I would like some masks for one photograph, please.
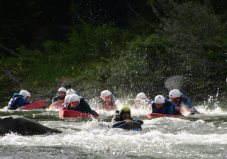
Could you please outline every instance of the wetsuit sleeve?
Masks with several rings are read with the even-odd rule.
[[[92,114],[92,112],[89,104],[82,98],[80,101],[80,105],[82,105],[82,107],[83,111],[87,113]]]
[[[169,115],[174,115],[174,106],[169,106],[169,107],[166,113]]]
[[[175,106],[174,105],[170,100],[165,100],[165,104],[167,107],[166,111],[165,109],[166,114],[170,115],[174,115]]]
[[[119,116],[114,116],[112,120],[112,122],[113,124],[119,122],[120,120]]]
[[[154,103],[153,102],[151,106],[152,110],[151,113],[157,113],[156,110],[156,108],[154,107],[156,107]]]
[[[173,104],[173,106],[178,107],[182,106],[178,103],[172,102]]]
[[[15,98],[11,98],[11,99],[8,105],[8,109],[15,110],[16,110],[18,106],[14,104],[13,105],[14,99]]]
[[[189,99],[186,101],[186,105],[189,107],[187,108],[192,108],[190,100]]]
[[[21,97],[17,106],[17,107],[29,104],[29,102],[23,97]]]
[[[141,120],[134,120],[138,122],[142,125],[144,122]]]

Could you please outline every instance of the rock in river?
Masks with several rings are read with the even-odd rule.
[[[5,135],[5,134],[13,132],[13,133],[23,135],[40,135],[48,133],[62,133],[62,132],[56,129],[49,128],[41,124],[26,118],[19,116],[7,116],[5,117],[0,117],[0,135]]]

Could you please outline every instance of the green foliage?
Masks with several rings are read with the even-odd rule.
[[[163,29],[162,33],[170,44],[168,48],[168,52],[165,54],[165,58],[167,58],[169,63],[169,67],[173,67],[170,70],[174,73],[184,75],[187,79],[188,83],[190,83],[190,87],[184,87],[189,92],[204,90],[208,93],[212,92],[219,87],[216,83],[226,82],[222,79],[227,77],[227,74],[223,72],[224,65],[226,64],[225,60],[223,59],[224,55],[227,50],[226,44],[226,27],[225,23],[221,23],[217,16],[216,16],[211,8],[206,4],[201,4],[196,2],[190,1],[186,1],[179,3],[173,0],[169,1],[154,1],[150,1],[151,5],[156,12],[161,21],[162,21],[161,26]],[[156,9],[161,7],[161,11]],[[170,62],[174,60],[175,64]]]
[[[43,53],[37,50],[33,50],[27,49],[23,46],[17,49],[20,55],[18,58],[8,58],[8,64],[16,69],[17,74],[14,76],[26,76],[26,80],[33,84],[37,86],[44,87],[57,82],[60,78],[64,77],[68,77],[75,78],[77,83],[80,83],[86,81],[90,82],[92,81],[105,82],[110,75],[107,70],[107,66],[103,71],[101,68],[108,63],[114,57],[119,56],[118,53],[124,47],[124,43],[128,40],[128,33],[118,29],[112,25],[107,25],[95,27],[89,26],[80,31],[73,30],[71,34],[67,37],[69,38],[69,43],[59,43],[55,41],[46,41],[43,45],[44,51]]]
[[[0,63],[0,82],[3,83],[2,90],[7,90],[8,85],[18,85],[13,82],[13,78],[20,79],[20,81],[39,88],[50,88],[57,84],[62,77],[73,79],[76,89],[84,91],[94,89],[102,90],[108,88],[118,92],[132,93],[136,94],[142,91],[149,94],[154,97],[157,93],[165,95],[167,91],[164,87],[164,82],[169,76],[180,75],[184,76],[184,84],[182,88],[187,95],[195,97],[203,97],[207,94],[216,93],[217,87],[221,90],[226,90],[225,80],[227,76],[226,67],[227,37],[226,28],[227,24],[224,20],[220,21],[221,15],[217,16],[214,12],[207,4],[199,3],[195,1],[154,0],[150,0],[149,3],[154,11],[148,10],[143,4],[136,8],[147,21],[142,20],[141,17],[136,16],[126,22],[128,27],[120,27],[104,17],[100,21],[96,8],[83,9],[80,5],[85,5],[83,1],[72,3],[70,10],[73,15],[72,19],[76,27],[66,36],[67,40],[63,42],[56,40],[46,40],[42,45],[42,51],[36,50],[23,45],[15,49],[19,56],[1,56]],[[90,15],[89,9],[91,9],[97,15]],[[150,25],[152,25],[161,30],[156,30]],[[7,69],[12,75],[7,74]],[[34,5],[39,2],[34,1]],[[118,2],[111,1],[113,4]],[[92,19],[94,22],[88,22]],[[21,28],[22,32],[26,31]]]
[[[153,87],[163,87],[163,81],[164,77],[163,70],[164,72],[163,66],[165,65],[163,62],[163,57],[166,51],[168,44],[164,37],[161,37],[156,34],[152,34],[154,35],[149,36],[145,39],[141,38],[142,37],[137,37],[135,41],[131,42],[127,47],[122,53],[121,57],[112,61],[111,66],[111,75],[107,82],[117,81],[119,84],[124,85],[124,91],[134,91],[136,92],[141,91],[149,92],[153,91]],[[161,89],[156,91],[158,92],[163,90]]]
[[[52,55],[55,54],[60,54],[64,52],[66,49],[67,51],[67,44],[63,43],[59,43],[55,41],[51,41],[47,40],[49,41],[45,41],[42,46],[43,46],[45,54],[49,55],[52,54]]]
[[[118,52],[124,47],[124,45],[129,38],[128,33],[112,25],[104,24],[106,25],[94,27],[95,26],[89,26],[89,25],[83,28],[80,32],[75,30],[73,30],[69,37],[69,49],[68,51],[75,54],[76,59],[78,63],[83,62],[87,62],[91,60],[99,61],[102,58],[110,58],[114,56],[118,56]]]

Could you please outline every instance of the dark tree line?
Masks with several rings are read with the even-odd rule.
[[[87,94],[86,89],[95,94],[102,89],[111,89],[115,92],[123,92],[120,94],[135,94],[143,90],[152,97],[158,93],[166,95],[168,91],[164,86],[165,80],[172,76],[179,75],[184,76],[184,83],[182,88],[191,98],[204,99],[210,94],[215,94],[218,87],[223,97],[226,93],[226,80],[227,76],[226,69],[227,35],[226,31],[227,17],[227,2],[220,0],[216,1],[212,0],[208,1],[196,0],[191,1],[173,0],[144,0],[140,1],[132,0],[114,0],[104,1],[98,0],[90,1],[86,0],[70,1],[54,1],[32,0],[12,1],[1,0],[0,5],[0,71],[1,92],[9,92],[8,96],[19,89],[23,88],[41,94],[53,87],[62,85],[61,80],[66,78],[78,90]]]

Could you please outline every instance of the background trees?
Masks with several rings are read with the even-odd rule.
[[[43,96],[53,96],[48,90],[63,85],[62,79],[70,79],[67,83],[83,94],[91,97],[99,95],[99,91],[103,89],[109,89],[121,96],[134,95],[142,91],[146,93],[152,98],[158,94],[168,95],[168,91],[164,86],[165,80],[174,75],[182,75],[183,79],[182,91],[193,99],[206,99],[208,95],[215,94],[218,87],[223,98],[226,93],[226,80],[227,76],[226,67],[227,38],[226,29],[226,14],[224,8],[227,4],[222,1],[191,1],[158,0],[140,1],[133,0],[129,1],[112,1],[104,2],[100,0],[90,1],[68,1],[62,2],[29,0],[31,1],[17,1],[11,0],[11,4],[1,0],[0,39],[0,71],[1,92],[8,93],[0,95],[2,100],[6,100],[15,92],[22,88],[30,90],[34,94],[39,94]]]

